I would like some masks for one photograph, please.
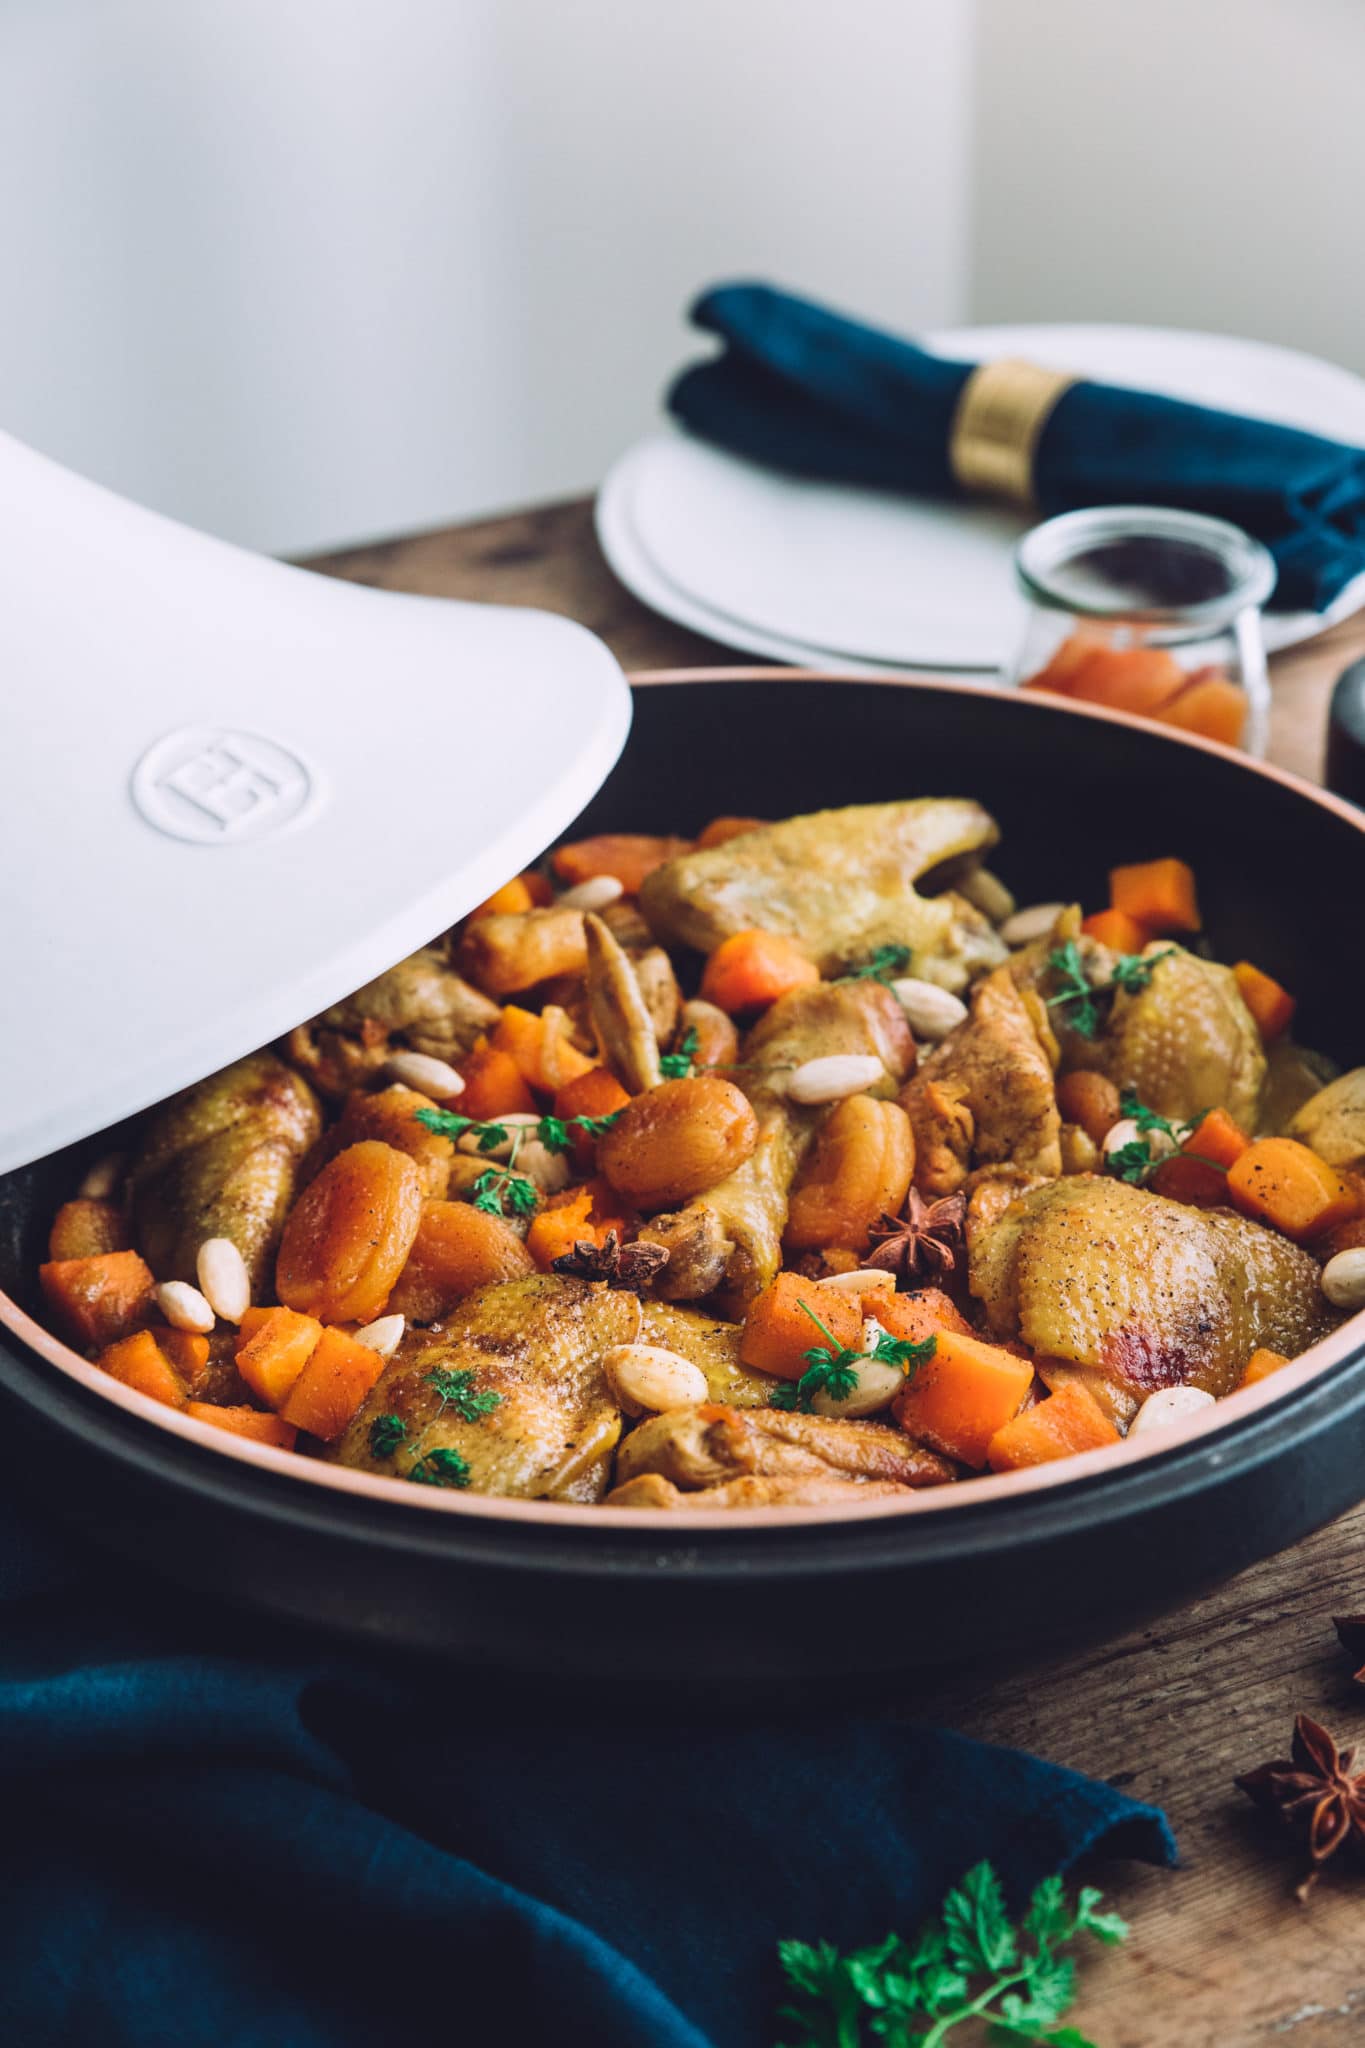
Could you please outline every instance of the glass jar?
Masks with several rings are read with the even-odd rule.
[[[1085,508],[1052,518],[1027,532],[1015,551],[1016,574],[1030,610],[1009,681],[1132,712],[1241,746],[1259,757],[1267,745],[1270,697],[1260,612],[1276,581],[1274,560],[1262,545],[1231,523],[1192,513],[1153,506]]]

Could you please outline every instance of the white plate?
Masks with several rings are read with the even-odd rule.
[[[931,667],[993,673],[1012,658],[1025,610],[1012,580],[1011,551],[1028,520],[993,506],[915,499],[791,479],[669,430],[635,446],[612,468],[598,497],[598,533],[612,568],[637,596],[666,615],[736,646],[789,659],[882,668]],[[1014,354],[1096,378],[1296,425],[1347,442],[1365,443],[1365,379],[1309,355],[1248,340],[1156,329],[1090,326],[1026,326],[953,329],[926,338],[941,354],[969,361]],[[1265,635],[1272,650],[1302,641],[1365,602],[1365,576],[1345,590],[1328,613],[1268,614]]]

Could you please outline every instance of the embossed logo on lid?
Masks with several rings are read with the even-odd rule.
[[[150,826],[174,837],[202,844],[230,846],[267,837],[297,822],[316,794],[314,778],[296,753],[261,735],[226,727],[184,727],[162,736],[141,758],[131,776],[131,794],[136,809]]]

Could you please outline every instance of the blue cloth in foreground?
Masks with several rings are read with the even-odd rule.
[[[668,393],[671,410],[688,429],[741,456],[799,476],[930,497],[955,493],[948,458],[949,429],[960,393],[974,365],[956,363],[766,285],[736,282],[709,290],[692,306],[691,319],[726,344],[720,355],[684,370]],[[1266,543],[1279,568],[1272,606],[1322,611],[1365,566],[1365,451],[1298,430],[1161,397],[1080,380],[1064,392],[1043,428],[1034,463],[1035,497],[1044,516],[1088,505],[1140,503],[1182,508],[1228,519]]]
[[[35,2048],[369,2048],[399,2040],[506,2047],[582,2041],[596,2048],[768,2048],[779,1993],[773,1946],[779,1934],[857,1943],[924,1918],[968,1865],[991,1856],[1013,1896],[1094,1845],[1169,1863],[1175,1847],[1162,1816],[1107,1787],[1035,1759],[938,1732],[835,1716],[757,1724],[695,1696],[636,1709],[626,1694],[578,1706],[531,1680],[495,1707],[456,1672],[381,1668],[183,1594],[140,1585],[132,1568],[80,1564],[33,1523],[0,1508],[0,2040]]]

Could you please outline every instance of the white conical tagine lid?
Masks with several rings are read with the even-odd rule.
[[[616,661],[585,628],[547,614],[376,592],[259,558],[138,508],[0,435],[0,1172],[104,1127],[231,1061],[326,1007],[447,927],[559,836],[607,775],[629,731],[630,694]]]

